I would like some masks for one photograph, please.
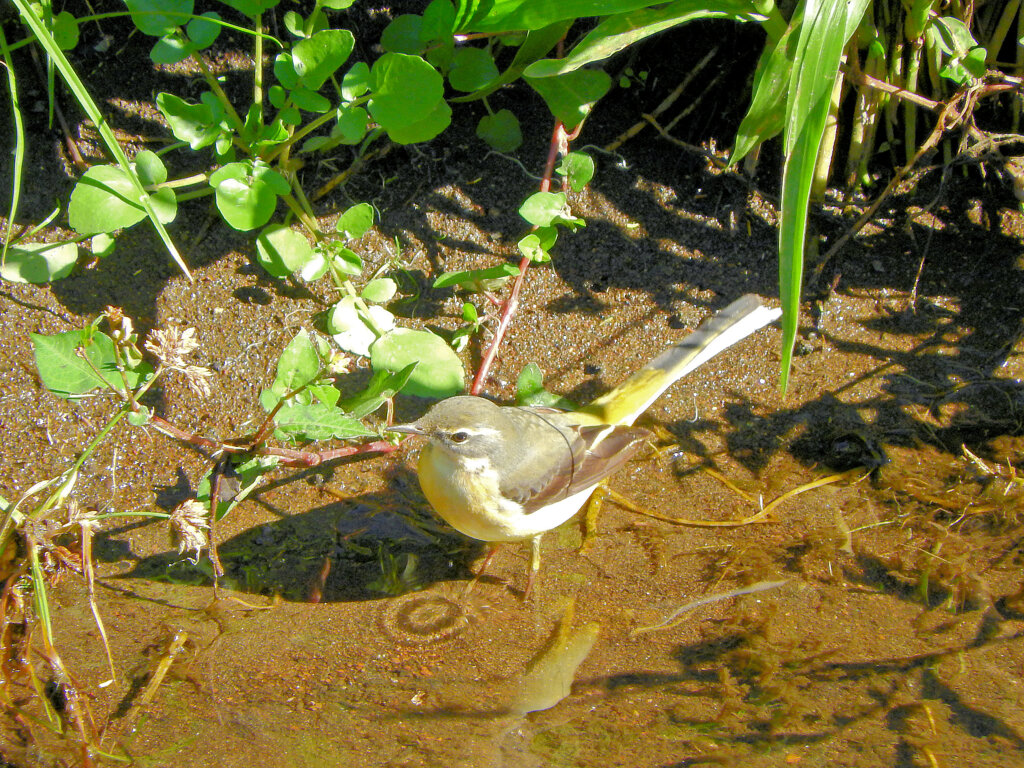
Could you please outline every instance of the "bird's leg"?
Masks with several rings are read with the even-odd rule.
[[[469,594],[476,585],[479,579],[483,576],[500,546],[499,544],[493,544],[488,549],[482,563],[475,573],[473,578],[463,591],[463,595]]]
[[[586,504],[584,516],[584,529],[583,540],[579,548],[580,553],[586,551],[598,534],[598,519],[604,500],[610,492],[606,480],[601,480],[594,488]]]
[[[523,600],[526,601],[531,593],[540,568],[541,552],[541,543],[543,534],[538,534],[531,539],[531,556],[530,571],[527,583],[523,595]]]

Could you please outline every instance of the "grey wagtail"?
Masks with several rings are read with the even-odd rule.
[[[651,432],[631,425],[669,386],[719,353],[778,318],[782,310],[766,308],[755,295],[745,295],[705,321],[696,331],[666,350],[616,388],[575,412],[535,406],[500,406],[476,396],[454,396],[436,404],[416,422],[388,427],[393,431],[428,437],[418,460],[418,476],[424,494],[439,515],[462,534],[490,543],[532,539],[531,571],[526,590],[528,595],[539,568],[541,536],[576,515],[598,484],[632,457]]]

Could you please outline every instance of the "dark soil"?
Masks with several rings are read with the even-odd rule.
[[[1024,634],[1020,461],[1024,401],[1021,383],[1022,217],[1008,187],[973,170],[939,187],[937,173],[895,197],[872,226],[842,251],[807,298],[790,391],[777,392],[779,331],[772,328],[723,355],[658,400],[646,424],[659,429],[658,445],[614,477],[611,487],[659,515],[707,521],[740,520],[795,489],[758,525],[713,528],[675,525],[604,503],[597,529],[584,538],[579,520],[548,536],[537,594],[524,605],[527,548],[506,546],[472,592],[464,592],[483,549],[433,519],[416,485],[412,447],[385,458],[278,473],[215,530],[227,574],[221,600],[214,603],[208,565],[182,561],[161,523],[142,517],[107,523],[96,541],[99,604],[116,666],[113,684],[81,580],[72,575],[53,592],[57,645],[108,749],[140,766],[779,766],[1024,766]],[[752,182],[647,130],[612,154],[597,152],[598,177],[572,204],[589,226],[560,240],[551,266],[532,269],[487,392],[509,400],[522,366],[538,361],[550,389],[582,402],[612,386],[714,310],[746,292],[777,296],[776,215],[771,196],[778,166],[768,157]],[[143,331],[173,321],[198,329],[201,362],[219,372],[206,402],[172,379],[153,399],[156,410],[184,429],[221,437],[243,433],[263,416],[257,399],[282,348],[301,327],[317,327],[333,297],[328,287],[273,281],[255,264],[252,240],[210,219],[207,199],[185,205],[172,231],[196,277],[183,279],[145,224],[123,234],[115,255],[53,286],[0,285],[2,327],[0,487],[8,500],[65,469],[116,406],[106,397],[67,403],[41,389],[28,336],[77,328],[110,305],[122,307]],[[417,324],[457,328],[462,298],[428,288],[438,272],[512,260],[525,227],[516,212],[544,163],[550,126],[529,92],[511,89],[494,100],[534,116],[517,159],[486,153],[473,134],[478,106],[457,114],[454,128],[429,145],[396,148],[319,203],[326,221],[353,202],[374,202],[383,220],[360,244],[371,269],[397,255],[421,287],[418,299],[392,308]],[[123,426],[87,464],[75,493],[83,504],[104,511],[169,510],[190,495],[210,459],[155,432]],[[117,38],[115,55],[99,57],[85,40],[77,63],[131,152],[170,135],[150,102],[159,89],[189,92],[182,75],[149,72],[146,40]],[[523,674],[568,611],[573,628],[597,622],[600,633],[567,698],[546,711],[517,716],[509,708],[531,678]],[[55,736],[37,717],[30,688],[6,687],[0,754],[18,768],[78,764],[74,735]],[[39,89],[22,100],[37,112],[20,226],[42,219],[72,184],[62,140],[45,128],[45,93]],[[601,105],[574,146],[604,146],[658,103],[692,64],[689,53]],[[726,146],[746,103],[740,76],[728,73],[677,137],[704,147]],[[783,586],[698,607],[669,628],[635,634],[690,601],[770,579]],[[141,695],[176,635],[186,646],[147,705]],[[828,244],[848,228],[854,216],[830,208],[815,221]],[[702,28],[730,51],[758,48],[727,24]],[[351,159],[341,153],[334,166],[309,164],[302,183],[315,190]],[[237,88],[246,74],[228,38],[218,64]],[[399,418],[415,418],[427,403],[401,398]],[[100,156],[66,100],[87,157]],[[1000,474],[987,474],[966,455],[965,447]],[[476,367],[481,349],[471,344],[466,367]]]

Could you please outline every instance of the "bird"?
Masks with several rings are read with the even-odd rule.
[[[746,294],[706,320],[696,330],[667,349],[617,387],[575,411],[537,406],[503,406],[480,396],[458,395],[439,401],[415,422],[389,426],[387,430],[427,438],[416,465],[421,490],[437,514],[460,533],[493,545],[479,573],[484,571],[498,543],[531,540],[531,565],[524,598],[529,595],[540,567],[542,534],[561,525],[579,512],[599,483],[626,463],[652,435],[648,430],[632,424],[672,384],[728,348],[777,319],[782,311],[764,306],[756,295]]]

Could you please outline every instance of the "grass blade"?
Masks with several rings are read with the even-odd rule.
[[[16,77],[5,35],[0,26],[0,47],[7,72],[9,89],[11,97],[11,108],[15,131],[15,145],[13,175],[11,193],[11,205],[5,234],[3,240],[3,248],[0,257],[0,264],[6,263],[7,252],[13,233],[14,223],[20,201],[20,196],[22,187],[25,150],[25,131],[18,94]]]
[[[20,11],[22,20],[28,25],[61,74],[76,100],[96,126],[108,150],[121,168],[129,175],[139,195],[139,200],[169,253],[183,273],[191,280],[191,274],[165,227],[159,220],[153,208],[148,195],[106,120],[86,87],[48,32],[33,6],[26,0],[12,0]]]

